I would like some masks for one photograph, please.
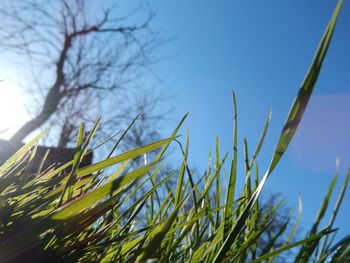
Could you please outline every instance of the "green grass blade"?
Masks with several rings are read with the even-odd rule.
[[[219,227],[220,223],[220,209],[219,209],[221,206],[221,182],[220,169],[217,173],[216,180],[216,192],[215,196],[216,202],[215,201],[217,212],[216,211],[215,221],[216,219],[215,225],[215,229],[217,229]],[[220,154],[220,146],[219,139],[217,136],[216,141],[216,161],[215,168],[218,169],[219,169],[221,163]]]
[[[236,93],[232,92],[233,107],[234,115],[234,120],[233,141],[233,157],[231,165],[231,169],[229,181],[227,189],[227,196],[225,204],[226,204],[224,216],[225,220],[224,235],[224,239],[227,236],[232,224],[233,208],[235,189],[236,185],[237,167],[237,106],[235,94]]]
[[[314,235],[317,231],[319,225],[325,214],[333,191],[337,181],[338,175],[336,175],[333,179],[329,187],[326,195],[323,201],[310,231],[309,236]],[[313,253],[316,248],[318,244],[314,243],[311,247],[308,243],[304,246],[302,246],[297,255],[295,261],[298,262],[307,262]]]
[[[318,240],[324,236],[329,234],[333,231],[331,231],[327,229],[325,230],[324,230],[319,233],[312,236],[299,241],[293,243],[288,245],[283,246],[280,248],[264,255],[255,260],[251,261],[251,263],[256,263],[261,262],[268,259],[272,257],[275,257],[280,254],[295,247],[303,245],[313,241]]]
[[[83,154],[82,151],[84,136],[84,125],[82,124],[79,129],[77,140],[76,150],[74,155],[71,173],[68,179],[64,189],[61,196],[59,203],[58,201],[58,206],[59,206],[64,202],[68,200],[73,196],[74,190],[74,185],[76,181],[76,171],[78,168],[81,159]],[[67,195],[67,196],[64,195],[68,194]]]
[[[81,213],[86,209],[87,209],[103,198],[116,192],[129,183],[145,175],[149,170],[153,168],[156,163],[151,164],[143,167],[117,178],[86,194],[77,200],[71,203],[59,211],[54,213],[51,217],[52,220],[65,220],[78,214]]]
[[[177,134],[182,125],[187,117],[189,113],[186,113],[182,118],[177,126],[170,137],[174,139]],[[161,159],[163,156],[168,147],[169,147],[170,143],[170,142],[166,144],[165,144],[158,155],[156,159]]]
[[[333,211],[332,216],[329,222],[328,227],[333,227],[334,222],[337,217],[339,210],[345,194],[346,190],[347,189],[350,177],[350,167],[347,172],[347,174],[344,182],[340,193],[339,194]]]
[[[181,199],[181,195],[183,190],[183,184],[186,166],[187,165],[187,161],[189,142],[189,135],[187,130],[186,135],[186,142],[185,149],[183,155],[183,161],[180,168],[177,184],[176,188],[176,192],[175,197],[174,206],[177,207]]]
[[[271,119],[272,114],[272,110],[270,108],[267,119],[264,126],[263,131],[260,137],[256,148],[253,155],[252,159],[250,163],[249,170],[252,167],[260,151],[266,135]]]
[[[348,262],[346,261],[341,261],[339,260],[344,247],[345,247],[349,248],[350,244],[350,235],[347,235],[347,236],[343,238],[329,249],[326,254],[324,254],[322,258],[318,261],[320,262],[324,262],[331,254],[333,254],[331,258],[327,261],[331,263],[342,262]]]
[[[342,202],[348,185],[350,177],[350,167],[347,172],[347,174],[341,190],[338,196],[332,215],[328,224],[328,227],[331,228],[333,227],[334,222],[336,218]],[[328,237],[327,235],[323,243],[322,248],[319,253],[319,258],[322,258],[324,254],[327,254],[326,248],[328,245]],[[324,260],[319,259],[320,262],[323,262]]]
[[[300,195],[298,195],[298,214],[295,222],[287,238],[285,243],[289,243],[291,241],[295,234],[298,228],[299,224],[301,220],[302,212],[302,200]]]
[[[244,138],[244,155],[245,165],[246,177],[244,187],[244,191],[246,191],[242,194],[249,200],[251,196],[251,185],[250,170],[250,166],[248,150],[248,144],[246,138]]]
[[[284,126],[279,140],[273,157],[271,161],[269,169],[269,174],[273,171],[279,161],[286,150],[295,133],[304,113],[314,88],[330,43],[332,38],[333,33],[340,10],[344,0],[339,0],[331,18],[328,25],[326,30],[319,44],[318,48],[308,71],[302,83],[297,96],[294,101],[287,118],[286,122]]]
[[[117,141],[114,145],[113,147],[107,156],[106,160],[107,159],[108,159],[112,156],[114,152],[117,148],[122,140],[133,125],[137,119],[138,119],[139,115],[137,115],[128,126],[124,131]]]
[[[20,160],[22,156],[30,150],[43,136],[44,135],[47,133],[48,129],[46,129],[43,131],[35,137],[29,142],[27,143],[22,147],[13,155],[3,164],[0,167],[0,179],[2,174],[6,171],[15,163],[19,160]]]
[[[141,254],[137,257],[136,262],[144,262],[148,260],[148,259],[152,259],[157,258],[157,253],[159,249],[164,238],[169,231],[178,214],[178,212],[185,200],[183,200],[174,210],[166,220],[165,222],[158,226],[149,234],[148,238],[150,238],[150,240],[146,247],[142,249],[142,250]]]
[[[167,139],[166,139],[141,147],[137,149],[132,150],[99,162],[95,164],[88,166],[82,168],[77,171],[77,176],[80,177],[84,176],[103,169],[127,160],[132,159],[159,148],[165,144],[167,144],[171,142],[174,138],[172,137]]]

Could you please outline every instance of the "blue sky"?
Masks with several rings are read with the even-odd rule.
[[[153,0],[150,5],[158,12],[153,24],[167,35],[177,38],[163,48],[163,54],[174,54],[173,58],[159,64],[158,71],[165,81],[160,87],[175,95],[174,103],[174,119],[179,119],[186,111],[191,112],[185,126],[190,130],[190,152],[192,165],[201,168],[206,167],[208,150],[214,150],[215,135],[219,135],[223,152],[231,152],[232,138],[232,114],[231,89],[236,92],[238,104],[239,138],[239,162],[243,163],[243,137],[247,136],[251,153],[256,145],[265,121],[269,108],[272,107],[272,120],[259,162],[261,171],[266,170],[289,109],[307,70],[319,41],[337,1],[217,1],[181,0],[175,1]],[[302,195],[304,207],[303,217],[304,229],[311,225],[322,199],[334,174],[336,158],[340,158],[340,168],[341,174],[337,189],[339,190],[346,170],[350,163],[350,71],[350,33],[350,2],[345,2],[334,37],[312,98],[296,136],[286,154],[273,174],[267,185],[266,192],[278,192],[287,197],[288,205],[296,207],[298,192]],[[341,234],[350,233],[350,227],[347,223],[350,209],[349,193],[347,195],[336,225],[341,226]]]

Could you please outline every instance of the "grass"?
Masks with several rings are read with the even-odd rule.
[[[287,218],[269,240],[262,245],[260,238],[275,221],[282,201],[267,210],[260,201],[260,195],[265,184],[285,152],[297,129],[314,88],[333,33],[337,18],[343,1],[339,0],[312,62],[288,115],[270,164],[264,175],[260,176],[258,158],[270,121],[269,115],[256,148],[252,156],[248,155],[248,146],[245,139],[245,183],[241,193],[236,192],[237,170],[237,110],[235,94],[232,94],[234,111],[233,153],[229,176],[222,171],[229,157],[221,154],[219,140],[217,139],[214,165],[209,161],[208,169],[203,177],[194,176],[188,166],[188,134],[184,142],[179,142],[178,133],[186,117],[185,115],[169,138],[114,156],[110,155],[105,160],[79,169],[80,160],[89,152],[89,147],[99,124],[99,119],[87,140],[83,140],[84,126],[79,129],[74,159],[68,163],[42,171],[31,173],[36,144],[43,135],[39,135],[21,149],[0,168],[0,262],[209,262],[272,262],[286,251],[296,249],[294,262],[345,262],[350,260],[350,239],[348,235],[336,243],[334,223],[344,197],[350,176],[348,172],[328,223],[325,228],[319,228],[326,212],[339,175],[334,177],[312,226],[304,239],[295,241],[294,235],[301,217],[301,208],[295,220]],[[172,142],[177,145],[183,160],[178,170],[165,175],[160,172],[166,150]],[[128,169],[132,160],[150,152],[157,152],[151,163],[134,169]],[[141,187],[146,184],[151,185],[146,192],[140,192]],[[227,186],[221,183],[225,175],[230,178]],[[109,167],[116,169],[112,174],[108,174]],[[176,179],[175,186],[169,183],[172,178]],[[123,139],[124,133],[118,140],[117,144]]]

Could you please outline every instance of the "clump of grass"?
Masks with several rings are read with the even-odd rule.
[[[228,158],[227,154],[222,157],[217,139],[214,167],[210,163],[205,175],[199,179],[192,174],[188,166],[188,135],[183,146],[177,139],[178,132],[186,117],[184,117],[169,138],[117,155],[80,169],[78,164],[89,151],[89,145],[99,124],[98,120],[88,138],[83,140],[84,126],[79,131],[74,159],[67,164],[34,174],[30,172],[35,152],[35,146],[42,134],[38,136],[21,149],[0,168],[0,262],[147,262],[153,261],[170,262],[271,262],[283,252],[298,247],[294,262],[326,262],[347,262],[350,256],[349,249],[350,238],[346,237],[334,244],[334,222],[342,202],[350,176],[348,172],[328,225],[319,231],[320,223],[324,216],[337,179],[337,174],[332,182],[313,225],[305,239],[292,241],[300,219],[301,211],[293,225],[288,217],[279,229],[262,248],[258,240],[274,221],[280,202],[263,213],[259,197],[266,182],[283,155],[295,133],[313,90],[331,39],[339,12],[343,1],[339,1],[288,116],[270,164],[264,176],[260,178],[257,160],[270,122],[270,113],[253,156],[248,155],[248,146],[245,139],[245,183],[241,194],[236,193],[237,167],[237,114],[236,99],[233,93],[234,116],[233,153],[228,186],[222,185],[223,167]],[[178,170],[159,178],[161,164],[165,151],[173,141],[178,142],[183,161]],[[131,160],[153,151],[159,152],[151,163],[132,170],[127,168]],[[152,185],[147,192],[139,194],[139,190],[146,182]],[[117,165],[115,172],[106,176],[105,168]],[[167,182],[173,177],[177,177],[176,187],[171,188]],[[162,187],[167,193],[160,199],[158,193]],[[282,246],[276,245],[279,239],[283,239]]]

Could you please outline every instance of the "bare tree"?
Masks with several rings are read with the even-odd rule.
[[[140,77],[155,59],[153,53],[162,43],[158,33],[151,30],[150,26],[154,13],[145,5],[141,5],[127,14],[121,14],[117,6],[112,7],[98,6],[99,1],[79,0],[3,0],[0,4],[0,14],[2,19],[0,23],[0,45],[7,51],[15,53],[21,58],[25,57],[30,65],[31,78],[25,88],[33,96],[32,104],[39,104],[33,118],[24,124],[12,137],[10,141],[17,144],[23,141],[26,136],[49,121],[53,123],[60,135],[56,143],[61,147],[67,146],[72,140],[78,125],[82,122],[92,122],[101,114],[106,121],[103,129],[109,129],[110,125],[128,120],[137,112],[137,108],[130,110],[134,104],[142,110],[147,110],[147,114],[142,114],[143,124],[147,123],[145,118],[156,119],[160,117],[149,116],[157,106],[157,101],[138,99],[143,97],[142,92],[133,88],[134,81]],[[142,140],[144,136],[139,134],[146,132],[146,127],[141,127],[135,137]],[[156,135],[157,131],[151,129],[153,125],[147,124],[148,134]]]

